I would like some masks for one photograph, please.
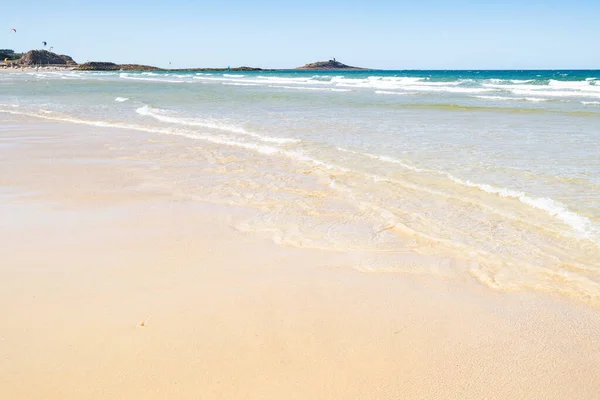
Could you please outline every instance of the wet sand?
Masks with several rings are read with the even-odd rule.
[[[34,121],[0,115],[0,365],[0,398],[15,399],[198,399],[239,399],[596,399],[600,390],[600,310],[565,298],[529,292],[506,293],[492,290],[468,278],[437,278],[416,274],[359,272],[345,254],[279,246],[263,237],[235,230],[235,222],[253,215],[254,210],[202,202],[177,194],[178,170],[169,166],[199,145],[182,137],[160,138],[152,134]],[[133,155],[151,145],[156,162],[135,162]]]

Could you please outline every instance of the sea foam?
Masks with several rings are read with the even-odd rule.
[[[153,118],[162,122],[180,125],[200,127],[230,132],[255,138],[261,141],[281,144],[290,143],[295,143],[299,141],[298,139],[283,138],[277,137],[273,137],[262,135],[248,131],[242,127],[236,126],[225,122],[217,121],[211,119],[185,118],[173,115],[165,110],[157,109],[146,105],[135,110],[137,113],[143,116],[148,116]]]
[[[445,175],[454,182],[461,185],[481,190],[487,193],[494,194],[503,197],[514,198],[529,206],[543,211],[574,229],[578,236],[589,239],[599,240],[600,229],[596,226],[586,217],[569,210],[567,206],[550,198],[540,198],[532,197],[520,191],[513,190],[506,188],[500,188],[487,184],[475,183],[469,180],[464,180],[456,177],[450,174]]]

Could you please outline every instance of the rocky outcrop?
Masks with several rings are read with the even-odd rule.
[[[163,69],[153,66],[142,65],[136,64],[119,64],[120,70],[127,71],[162,71]]]
[[[31,50],[23,55],[20,59],[18,59],[15,63],[22,66],[51,65],[56,65],[75,66],[78,64],[69,56],[65,55],[61,55],[51,52],[44,50]]]
[[[75,69],[77,70],[90,71],[110,71],[119,70],[119,66],[117,64],[109,62],[87,62],[77,66]]]
[[[89,71],[158,71],[163,70],[157,67],[144,65],[132,64],[117,64],[109,62],[87,62],[80,65],[74,70]]]
[[[298,70],[342,70],[340,69],[361,70],[366,68],[355,67],[346,65],[334,59],[327,61],[321,61],[307,64],[301,67],[295,68]]]

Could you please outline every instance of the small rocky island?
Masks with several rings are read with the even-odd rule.
[[[355,67],[347,65],[335,60],[335,58],[328,61],[321,61],[307,64],[301,67],[296,68],[296,70],[363,70],[367,68]]]

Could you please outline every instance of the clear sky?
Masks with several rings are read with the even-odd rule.
[[[97,61],[131,62],[174,67],[239,66],[290,68],[333,57],[350,65],[387,69],[530,69],[579,68],[600,69],[600,0],[504,0],[490,1],[460,0],[452,1],[430,0],[405,1],[375,0],[368,1],[310,0],[291,2],[283,0],[228,1],[176,0],[105,0],[101,1],[61,0],[1,0],[0,10],[2,29],[0,36],[0,47],[24,51],[41,47],[44,40],[57,52],[70,55],[78,62]],[[17,34],[9,32],[10,28],[17,28]]]

